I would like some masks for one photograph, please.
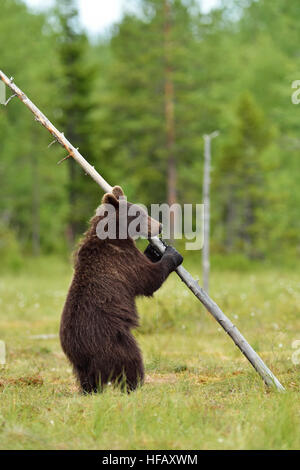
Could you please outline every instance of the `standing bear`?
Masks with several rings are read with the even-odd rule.
[[[149,245],[144,253],[140,252],[130,234],[130,223],[137,219],[132,213],[138,214],[146,233],[139,233],[148,238],[158,235],[161,231],[161,224],[153,219],[141,208],[126,201],[122,189],[116,185],[110,193],[105,194],[95,216],[90,220],[90,225],[76,254],[74,275],[63,310],[60,329],[60,339],[63,350],[72,364],[83,392],[88,393],[101,391],[108,382],[118,384],[127,391],[134,390],[144,380],[144,368],[141,352],[131,331],[138,326],[138,316],[135,304],[136,296],[151,296],[163,283],[171,272],[175,270],[184,260],[173,247],[168,247],[162,257]],[[107,230],[107,238],[99,237],[99,223],[106,221],[107,229],[110,217],[114,217],[116,229],[112,237]],[[126,226],[124,227],[124,217],[120,217],[121,202],[126,212]],[[124,228],[127,234],[124,238]]]

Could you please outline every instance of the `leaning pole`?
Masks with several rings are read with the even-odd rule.
[[[179,277],[200,301],[232,339],[236,345],[252,365],[261,377],[267,386],[275,388],[280,391],[284,391],[284,388],[272,372],[249,344],[233,323],[229,320],[219,307],[199,285],[197,281],[191,275],[182,265],[175,270]],[[6,101],[5,105],[14,97],[18,97],[35,116],[35,120],[45,127],[59,144],[66,149],[68,153],[66,158],[71,157],[79,163],[83,169],[106,193],[112,191],[112,186],[106,182],[102,176],[95,170],[72,144],[68,140],[61,131],[60,133],[47,118],[14,83],[12,78],[8,78],[0,69],[0,78],[13,92],[12,96]],[[158,237],[154,237],[150,241],[162,254],[165,250],[166,246]]]

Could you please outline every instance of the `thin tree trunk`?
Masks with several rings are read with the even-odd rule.
[[[206,292],[209,293],[209,282],[210,260],[210,176],[211,154],[211,141],[210,136],[206,135],[204,137],[204,166],[203,189],[204,218],[204,240],[202,252],[203,283],[203,287]]]
[[[32,175],[32,183],[33,181],[32,190],[32,251],[34,256],[40,256],[40,191],[39,176],[37,156],[33,153],[31,157]]]
[[[76,236],[76,224],[75,220],[76,214],[76,191],[75,187],[76,175],[76,163],[72,158],[69,166],[69,188],[68,192],[69,200],[69,219],[68,223],[67,234],[69,246],[72,250],[74,247]]]
[[[204,215],[204,240],[202,254],[203,282],[204,289],[208,294],[209,290],[209,285],[210,263],[210,182],[211,160],[211,143],[212,139],[218,136],[220,132],[216,131],[208,135],[204,135],[204,164],[203,187],[203,193]]]
[[[70,160],[68,167],[68,192],[69,208],[68,221],[66,233],[67,240],[70,250],[73,250],[79,230],[78,217],[77,211],[78,189],[78,181],[80,176],[78,172],[78,167],[73,159]],[[78,142],[78,138],[74,129],[74,124],[71,117],[68,122],[66,126],[66,134],[72,142]],[[71,100],[72,94],[71,88],[68,92],[69,99]]]
[[[166,134],[167,162],[167,198],[169,206],[171,206],[177,202],[177,192],[176,188],[177,184],[177,174],[175,152],[175,130],[174,107],[174,86],[172,74],[171,55],[171,7],[170,0],[164,0],[164,59],[165,63],[164,74],[164,90],[165,112]],[[176,215],[173,211],[170,214],[170,240],[174,240],[175,219]]]

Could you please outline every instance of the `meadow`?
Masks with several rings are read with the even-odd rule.
[[[6,364],[0,368],[0,449],[296,449],[300,447],[300,434],[299,367],[296,363],[300,355],[292,346],[295,340],[300,340],[300,282],[296,271],[277,267],[252,270],[213,270],[211,280],[211,296],[238,327],[287,389],[286,394],[266,389],[262,381],[226,334],[173,273],[153,299],[138,299],[141,324],[136,335],[143,352],[147,373],[145,385],[134,393],[127,395],[109,386],[103,394],[88,396],[80,395],[71,368],[60,347],[58,333],[60,316],[72,272],[69,264],[49,258],[28,262],[18,273],[2,274],[0,282],[0,339],[5,341],[7,351]],[[191,271],[197,276],[197,265],[194,261]]]

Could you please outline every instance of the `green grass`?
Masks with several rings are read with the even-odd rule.
[[[128,395],[110,387],[101,395],[85,396],[79,395],[70,366],[61,350],[58,337],[43,340],[33,336],[44,334],[57,334],[61,312],[71,275],[71,269],[66,265],[49,260],[31,262],[19,273],[2,275],[0,282],[0,339],[5,341],[7,349],[7,364],[0,369],[0,449],[296,449],[300,447],[299,366],[292,363],[292,341],[300,339],[300,281],[296,271],[268,270],[239,272],[227,271],[214,272],[211,281],[211,295],[242,332],[286,387],[287,392],[283,394],[265,389],[261,380],[230,339],[174,274],[153,299],[140,299],[138,303],[141,319],[141,326],[136,335],[143,351],[147,377],[146,384],[136,392]]]

